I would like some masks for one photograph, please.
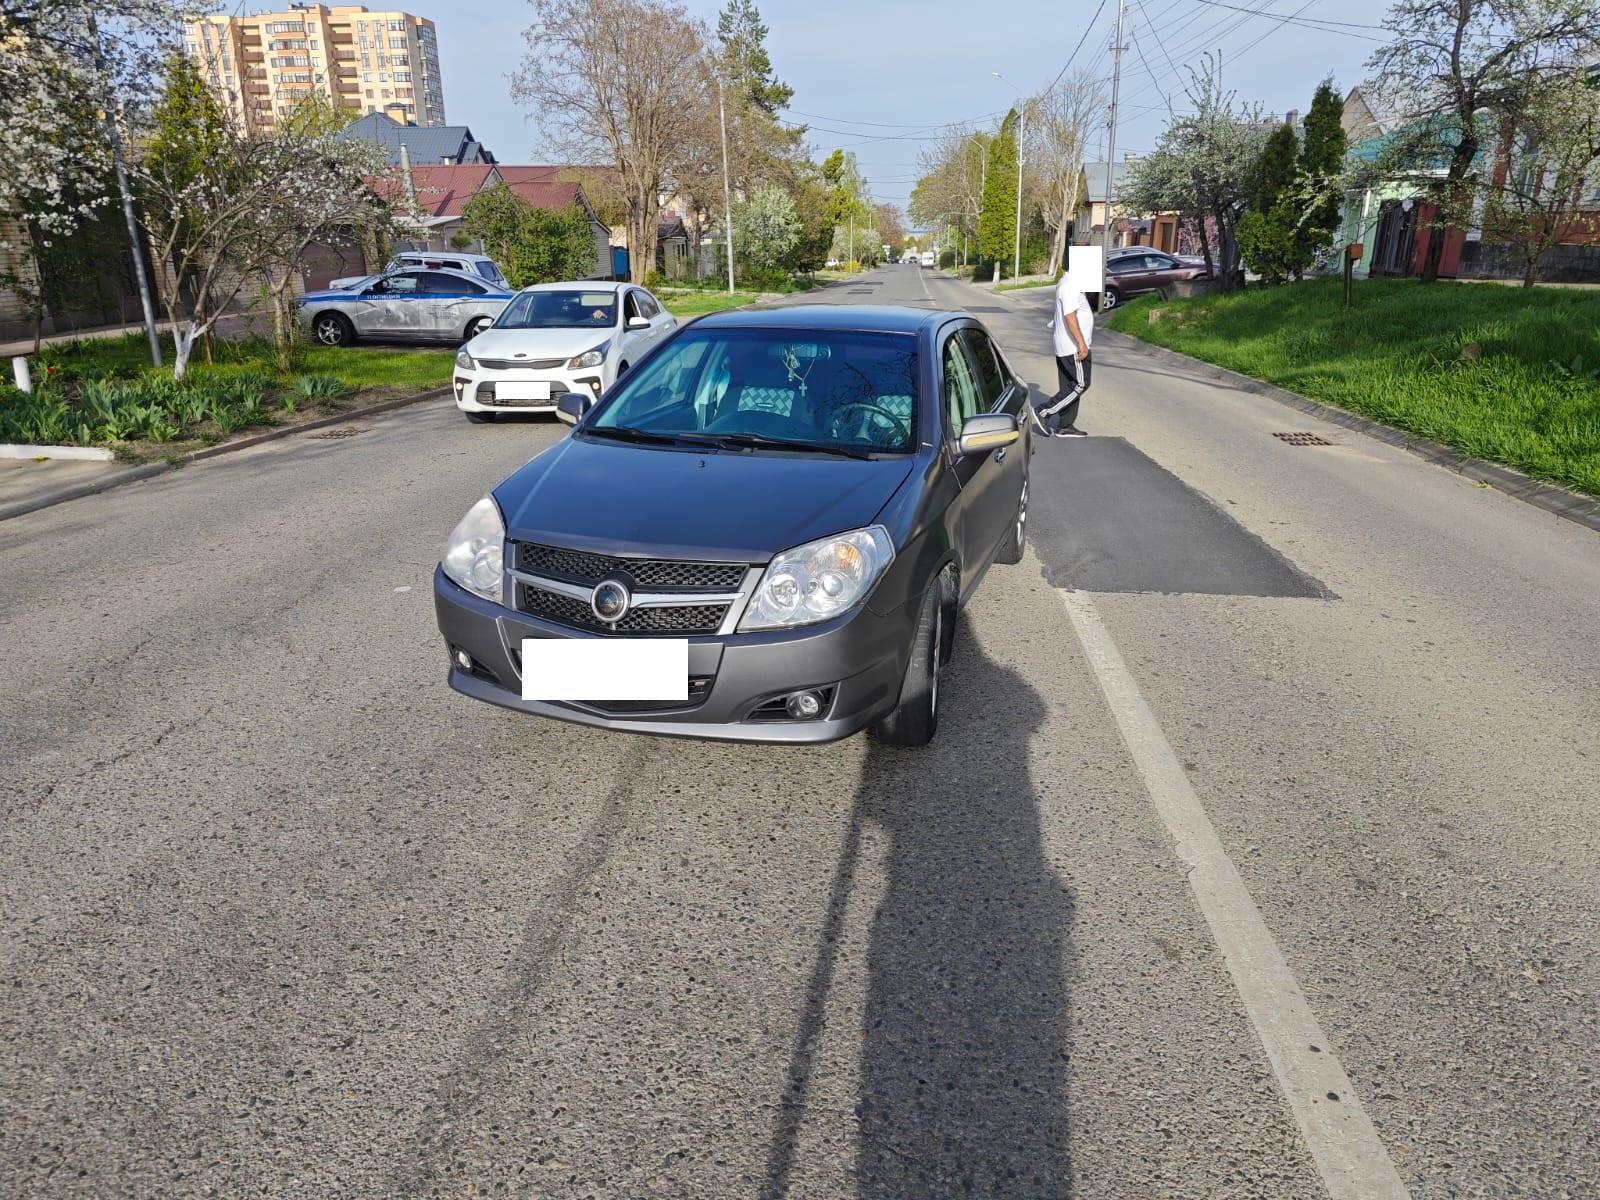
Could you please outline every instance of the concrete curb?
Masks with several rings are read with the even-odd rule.
[[[100,447],[71,446],[48,444],[24,444],[6,443],[0,445],[0,459],[17,460],[100,461],[110,461],[115,457],[111,451]]]
[[[235,441],[204,448],[166,461],[139,465],[93,480],[50,490],[24,500],[0,505],[0,521],[6,520],[168,472],[179,467],[313,430],[385,413],[419,403],[450,396],[451,387],[441,388],[319,418],[293,426],[273,429]]]
[[[1168,365],[1277,401],[1288,407],[1365,434],[1479,482],[1560,517],[1600,533],[1600,502],[1557,485],[1535,480],[1511,468],[1468,456],[1440,443],[1380,423],[1265,382],[1113,330],[1096,329],[1096,337],[1107,344],[1138,351]]]

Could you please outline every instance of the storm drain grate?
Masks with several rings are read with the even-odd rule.
[[[1290,445],[1299,446],[1330,446],[1334,444],[1312,432],[1297,431],[1293,432],[1276,432],[1272,435]]]
[[[311,434],[308,436],[318,439],[340,439],[352,437],[364,431],[363,429],[354,427],[337,427]]]

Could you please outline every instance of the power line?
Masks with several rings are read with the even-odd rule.
[[[786,111],[798,116],[844,125],[859,125],[877,128],[906,129],[921,129],[930,128],[924,123],[889,123],[865,121],[849,118],[828,117],[818,114],[808,113],[786,107]],[[990,112],[965,120],[947,122],[931,128],[954,128],[980,120],[987,119],[1001,114],[997,112]]]
[[[1291,14],[1283,19],[1305,27],[1325,26],[1382,31],[1386,28],[1380,25],[1346,22],[1317,18],[1299,18]],[[1195,3],[1258,15],[1279,16],[1279,13],[1248,9],[1225,3],[1221,0],[1194,0]],[[1384,41],[1380,38],[1369,38],[1365,40]],[[1327,32],[1338,32],[1338,29],[1328,29]]]
[[[1101,0],[1099,5],[1076,45],[1049,86],[1045,89],[1043,94],[1047,94],[1053,90],[1064,76],[1068,68],[1088,38],[1104,9],[1106,0]]]

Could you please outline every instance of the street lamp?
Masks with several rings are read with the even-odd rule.
[[[1017,140],[1017,169],[1016,222],[1014,232],[1014,279],[1020,277],[1020,243],[1022,211],[1023,147],[1025,135],[1026,100],[1019,95],[1017,104],[1019,117],[1019,124]],[[1001,72],[993,71],[992,75],[1004,83],[1009,83]]]

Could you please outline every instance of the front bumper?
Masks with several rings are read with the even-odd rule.
[[[555,413],[561,396],[575,391],[592,399],[602,392],[604,368],[499,370],[480,367],[468,370],[456,365],[453,369],[452,384],[457,408],[465,412],[500,412]],[[551,395],[548,401],[503,401],[495,394],[499,384],[508,383],[542,382],[551,384]]]
[[[864,606],[837,620],[790,631],[689,636],[689,675],[711,677],[704,698],[683,707],[643,713],[616,714],[589,703],[523,700],[521,693],[520,650],[522,638],[609,636],[585,633],[489,602],[461,588],[436,568],[434,590],[437,620],[449,653],[461,648],[478,664],[473,674],[459,668],[450,653],[449,686],[464,695],[525,713],[617,731],[716,740],[803,743],[831,742],[857,733],[888,713],[897,704],[917,615],[909,605],[881,615]],[[750,720],[753,710],[763,702],[795,690],[832,686],[832,699],[822,715],[815,720]]]

